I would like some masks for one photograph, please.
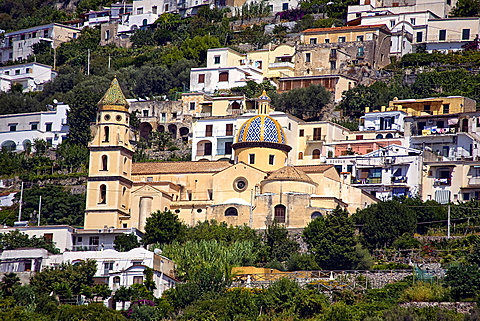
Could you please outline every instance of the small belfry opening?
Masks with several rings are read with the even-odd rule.
[[[99,193],[99,204],[106,204],[106,198],[107,194],[106,185],[104,185],[104,184],[100,186]]]
[[[107,155],[103,155],[102,158],[102,165],[101,170],[103,171],[107,171],[108,169],[108,157]]]
[[[103,142],[109,142],[110,134],[110,128],[107,126],[105,126],[104,129]]]

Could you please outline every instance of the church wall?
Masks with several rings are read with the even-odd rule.
[[[221,204],[232,198],[239,198],[248,203],[251,203],[252,195],[252,191],[255,191],[255,186],[268,175],[266,173],[242,163],[239,163],[223,171],[218,173],[213,176],[213,199],[215,204]],[[246,187],[242,188],[241,182],[246,183]]]
[[[251,226],[250,222],[251,220],[251,207],[247,205],[235,204],[221,204],[217,205],[214,205],[208,208],[207,211],[208,221],[213,219],[219,222],[224,222],[230,225],[239,226],[244,225]],[[231,208],[236,208],[238,215],[226,215],[227,211]],[[252,212],[252,220],[253,218],[253,210]]]
[[[317,189],[315,185],[310,183],[297,181],[269,181],[261,185],[261,193],[272,193],[293,192],[311,194],[315,194]]]
[[[251,165],[261,170],[266,171],[273,171],[278,169],[286,165],[287,156],[286,152],[280,150],[262,147],[253,147],[249,148],[245,148],[237,149],[235,152],[238,162],[243,162]],[[269,164],[269,156],[274,154],[274,164],[272,165]],[[255,158],[254,163],[250,163],[250,154],[254,154]]]

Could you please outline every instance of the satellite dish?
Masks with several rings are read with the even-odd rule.
[[[156,249],[154,249],[154,253],[158,255],[161,255],[162,254],[162,250],[158,248]]]
[[[55,98],[53,101],[54,104],[57,104],[58,102],[57,98],[56,100]]]

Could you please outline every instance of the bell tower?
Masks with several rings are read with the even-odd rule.
[[[93,139],[89,145],[90,154],[89,171],[87,186],[87,200],[85,214],[85,228],[103,228],[107,227],[122,228],[131,228],[130,217],[131,195],[132,182],[131,177],[132,157],[135,150],[130,143],[130,135],[128,103],[115,77],[109,88],[97,105],[98,109],[96,123],[93,129]]]

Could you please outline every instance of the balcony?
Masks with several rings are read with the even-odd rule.
[[[242,114],[242,110],[240,109],[234,109],[231,108],[227,109],[227,115],[240,115]]]
[[[432,136],[450,135],[458,133],[456,128],[435,128],[433,129],[428,129],[418,130],[414,132],[414,135],[417,136],[427,136],[434,135]]]
[[[206,117],[211,117],[212,115],[212,113],[210,112],[205,112],[203,113],[196,113],[195,117],[201,118]]]
[[[451,178],[434,178],[434,182],[433,185],[436,186],[450,186],[451,184]]]
[[[104,244],[104,243],[100,245],[76,245],[72,246],[72,251],[76,252],[79,251],[100,251],[108,249],[114,249],[114,244]]]
[[[326,135],[306,135],[306,139],[307,143],[324,142],[326,139]]]
[[[294,68],[294,63],[290,62],[273,62],[275,63],[270,63],[269,66],[270,69],[277,68],[283,68],[293,70]]]
[[[223,149],[221,148],[219,149],[217,149],[217,154],[215,155],[232,155],[232,148],[227,149],[223,148]]]
[[[195,131],[195,136],[200,138],[201,137],[230,137],[234,135],[233,130],[218,130],[214,131]]]
[[[360,179],[352,178],[351,184],[381,184],[382,182],[382,178],[380,177],[368,177],[370,178]]]
[[[391,182],[394,184],[406,184],[407,182],[407,177],[403,176],[394,176],[391,178]]]
[[[472,177],[468,179],[468,184],[469,186],[476,185],[480,185],[480,177]]]

